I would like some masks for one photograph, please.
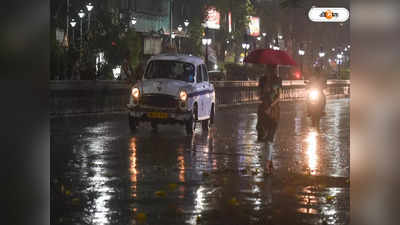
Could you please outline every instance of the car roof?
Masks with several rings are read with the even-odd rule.
[[[204,64],[204,62],[200,57],[188,55],[180,54],[159,54],[161,55],[152,56],[149,60],[148,62],[155,60],[165,60],[180,61],[190,63],[195,65]]]

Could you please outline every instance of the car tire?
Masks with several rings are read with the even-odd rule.
[[[135,118],[131,116],[129,116],[129,127],[132,132],[136,131],[137,126],[138,124]]]
[[[186,132],[188,135],[192,135],[194,132],[196,127],[197,115],[197,107],[195,106],[192,112],[192,114],[189,120],[185,122],[187,123],[185,125],[186,131]]]
[[[210,119],[206,119],[208,120],[203,120],[202,123],[202,128],[204,131],[208,131],[210,127]]]
[[[212,105],[210,115],[210,125],[214,124],[215,114],[215,108],[213,103]]]

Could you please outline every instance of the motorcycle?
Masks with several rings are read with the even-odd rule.
[[[311,119],[312,123],[312,126],[316,126],[315,127],[319,126],[320,119],[324,114],[324,109],[325,105],[324,98],[325,97],[322,89],[314,87],[312,87],[308,89],[307,94],[307,98],[306,102],[307,106],[307,111],[308,115]]]

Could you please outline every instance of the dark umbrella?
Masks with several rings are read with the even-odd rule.
[[[297,64],[296,63],[285,51],[268,49],[257,49],[251,52],[250,52],[248,56],[244,58],[244,62],[249,63],[259,64],[270,65],[287,65],[294,66]]]

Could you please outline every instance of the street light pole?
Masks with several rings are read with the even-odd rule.
[[[173,22],[173,0],[170,0],[170,44],[172,48],[173,41],[172,38],[173,40],[172,36]]]
[[[69,18],[69,0],[67,0],[67,21],[66,34],[68,45],[69,47],[69,21],[70,23]]]
[[[185,19],[184,23],[185,29],[185,36],[187,36],[188,27],[189,23],[190,23],[188,19]]]
[[[74,29],[75,31],[74,27],[76,26],[76,22],[75,19],[72,19],[70,23],[70,24],[72,28],[72,40],[74,47],[75,45],[75,38]]]
[[[206,67],[208,70],[208,42],[206,42]]]
[[[78,14],[78,15],[80,19],[80,52],[82,51],[83,43],[83,18],[85,15],[84,11],[82,10],[80,10]],[[80,60],[81,58],[81,53],[80,55]]]
[[[203,46],[204,44],[206,49],[205,56],[205,61],[207,69],[208,69],[208,45],[212,44],[211,43],[211,38],[203,38],[202,40]]]
[[[88,33],[90,30],[90,26],[91,18],[90,20],[91,16],[91,12],[93,8],[93,7],[92,3],[88,3],[86,6],[86,7],[88,11]]]
[[[181,38],[179,35],[178,40],[178,53],[180,53],[181,43]],[[178,25],[177,29],[179,32],[180,34],[182,32],[183,28],[181,25]]]
[[[340,76],[340,74],[341,70],[340,72],[341,66],[343,56],[341,53],[337,55],[337,60],[338,58],[337,62],[338,68],[338,73],[337,78],[341,77]]]
[[[303,75],[303,58],[305,54],[305,52],[303,48],[303,46],[299,49],[298,54],[300,55],[301,61],[301,72]]]
[[[245,58],[247,55],[247,51],[250,47],[250,44],[248,43],[242,43],[242,47],[244,50],[245,51],[244,56]]]

